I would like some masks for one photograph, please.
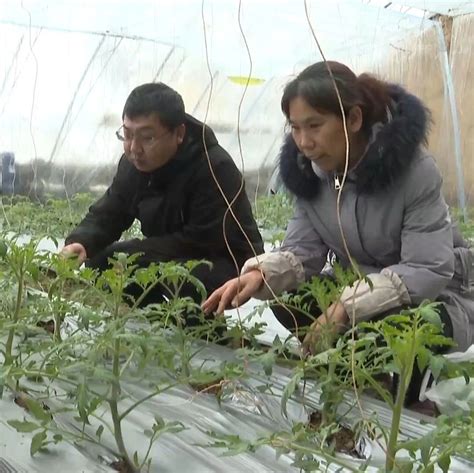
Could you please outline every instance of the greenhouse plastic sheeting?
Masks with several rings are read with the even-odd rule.
[[[276,367],[272,379],[275,395],[271,397],[263,394],[256,394],[255,386],[265,381],[257,376],[249,381],[237,383],[231,393],[224,395],[219,408],[215,397],[205,394],[196,395],[190,388],[178,387],[157,396],[139,407],[123,423],[124,436],[131,451],[143,449],[143,431],[150,427],[154,414],[158,414],[168,421],[181,421],[188,429],[175,435],[164,434],[152,447],[152,472],[196,471],[201,472],[233,471],[246,472],[280,472],[299,471],[290,466],[292,459],[284,454],[277,459],[274,451],[269,447],[258,449],[256,453],[244,453],[234,456],[219,456],[221,452],[199,446],[209,443],[211,439],[203,432],[208,430],[237,435],[244,439],[252,439],[284,429],[290,430],[292,421],[303,421],[307,419],[308,409],[318,407],[317,395],[307,395],[304,408],[296,401],[290,402],[288,419],[282,417],[279,402],[283,389],[289,381],[287,369]],[[64,443],[50,448],[49,452],[37,454],[33,459],[29,457],[29,436],[19,434],[4,424],[0,422],[0,457],[6,460],[19,472],[88,472],[111,471],[104,465],[114,459],[105,448],[85,444],[77,448]],[[402,438],[413,438],[429,431],[430,427],[419,423],[421,417],[408,412],[402,419]],[[0,410],[3,422],[9,419],[22,419],[24,411],[7,398],[0,402]],[[383,425],[389,425],[391,413],[377,401],[363,400],[366,415],[376,410]],[[129,398],[130,403],[142,398],[148,393],[145,382],[140,386],[123,382],[123,391]],[[217,360],[232,359],[232,351],[223,347],[210,347],[202,356]],[[368,471],[375,471],[384,464],[383,453],[378,452],[372,460]],[[454,459],[450,472],[464,472],[473,466]],[[63,414],[54,417],[58,424],[71,428],[78,427]],[[104,446],[113,445],[104,433],[102,439]],[[97,425],[87,427],[91,433],[95,432]],[[310,381],[307,386],[308,391],[315,392]],[[329,471],[335,471],[340,467],[329,465]],[[353,465],[362,464],[362,461],[352,460]]]
[[[90,473],[113,472],[114,470],[88,458],[77,449],[66,443],[57,445],[50,453],[43,455],[38,455],[34,458],[30,457],[29,452],[31,437],[19,433],[14,429],[6,424],[6,419],[21,419],[25,412],[8,399],[1,399],[0,406],[0,473],[42,473],[46,472],[55,473],[65,472],[78,473]]]
[[[389,3],[403,7],[422,9],[432,13],[434,13],[452,16],[466,14],[474,12],[474,1],[454,1],[432,0],[396,0]],[[385,6],[388,3],[384,0],[382,0]]]
[[[2,47],[0,66],[0,152],[15,156],[15,192],[25,193],[70,195],[75,192],[101,190],[108,184],[121,152],[121,146],[113,134],[120,125],[123,103],[132,88],[144,82],[162,81],[176,88],[183,96],[188,112],[212,125],[220,141],[243,171],[272,168],[283,136],[284,120],[280,107],[282,88],[292,75],[321,57],[311,31],[312,27],[327,58],[345,62],[357,72],[373,71],[390,80],[413,84],[413,92],[421,94],[429,105],[445,95],[446,72],[443,68],[443,50],[437,41],[429,53],[435,89],[426,93],[417,86],[426,80],[426,69],[421,62],[406,63],[427,50],[426,33],[436,28],[430,19],[392,10],[379,3],[357,0],[307,1],[308,18],[304,3],[287,0],[239,0],[112,1],[65,1],[3,0],[0,4],[0,43]],[[436,110],[435,123],[441,123],[449,115],[450,103],[442,103],[441,110]],[[451,134],[447,123],[444,133]]]
[[[285,122],[279,106],[282,90],[289,79],[307,65],[322,59],[311,30],[313,29],[327,58],[344,62],[358,72],[373,72],[388,80],[400,83],[422,98],[433,113],[433,129],[428,143],[445,177],[445,190],[450,204],[469,205],[473,190],[473,143],[470,137],[474,105],[470,80],[474,64],[469,48],[474,14],[474,2],[351,0],[300,0],[162,0],[88,0],[1,0],[0,5],[0,42],[2,49],[0,64],[0,154],[6,171],[2,184],[3,192],[32,195],[39,198],[52,193],[67,197],[79,191],[102,192],[110,182],[122,147],[113,134],[120,125],[123,103],[132,88],[144,82],[164,81],[182,93],[188,112],[212,125],[220,141],[247,177],[248,188],[265,190],[281,144]],[[431,18],[434,14],[457,15],[445,28]]]

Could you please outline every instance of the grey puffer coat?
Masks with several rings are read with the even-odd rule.
[[[464,350],[473,343],[474,327],[474,254],[452,225],[448,208],[441,191],[442,178],[434,160],[423,146],[426,140],[429,118],[428,112],[418,99],[397,86],[391,86],[392,105],[389,120],[379,127],[358,166],[348,174],[341,196],[341,221],[350,253],[361,269],[374,283],[373,291],[362,283],[357,295],[344,290],[342,300],[349,314],[353,310],[358,320],[363,320],[402,304],[417,304],[427,299],[444,302],[452,321],[457,350]],[[271,287],[277,292],[294,289],[300,282],[320,273],[326,263],[328,251],[332,250],[344,267],[349,265],[337,221],[336,202],[338,192],[336,180],[341,181],[341,176],[316,172],[309,161],[298,150],[291,136],[287,136],[280,155],[280,175],[287,189],[297,197],[295,214],[289,224],[283,246],[276,252],[247,261],[242,272],[257,267],[262,268]],[[263,289],[260,296],[265,299],[269,294]]]

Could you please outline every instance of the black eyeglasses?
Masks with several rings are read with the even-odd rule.
[[[170,133],[170,130],[165,131],[165,132],[158,136],[150,135],[146,135],[139,133],[134,134],[124,129],[124,124],[114,133],[119,141],[128,143],[134,140],[138,143],[145,148],[150,148],[154,146],[159,140],[165,136]]]

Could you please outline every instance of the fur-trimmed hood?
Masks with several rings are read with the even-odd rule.
[[[368,148],[364,157],[353,172],[358,192],[363,193],[374,193],[394,183],[407,169],[415,157],[420,146],[426,142],[430,119],[429,112],[418,98],[396,85],[391,85],[389,91],[394,105],[390,110],[392,118],[379,129],[374,139]],[[279,157],[279,170],[281,178],[286,188],[292,193],[300,197],[309,199],[316,196],[322,181],[314,172],[310,160],[306,159],[298,150],[290,133],[285,138]]]

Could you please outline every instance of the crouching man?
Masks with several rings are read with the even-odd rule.
[[[123,144],[124,153],[118,164],[118,169],[111,185],[100,199],[90,207],[89,212],[75,230],[67,237],[63,253],[75,255],[89,266],[103,270],[108,266],[108,258],[119,252],[128,254],[141,253],[136,262],[139,266],[147,266],[153,262],[198,260],[203,259],[210,261],[213,266],[199,265],[193,272],[210,294],[229,279],[237,276],[237,271],[248,258],[263,252],[263,244],[244,189],[240,189],[242,177],[231,157],[219,144],[212,130],[186,113],[182,97],[173,89],[162,83],[148,83],[135,88],[126,100],[122,116],[123,124],[115,134]],[[119,241],[123,232],[131,226],[135,219],[139,220],[144,238]],[[163,301],[164,288],[157,287],[144,300],[145,304]],[[192,297],[197,303],[198,293],[192,285],[185,285],[180,295]],[[232,212],[228,211],[226,200],[232,204]]]

